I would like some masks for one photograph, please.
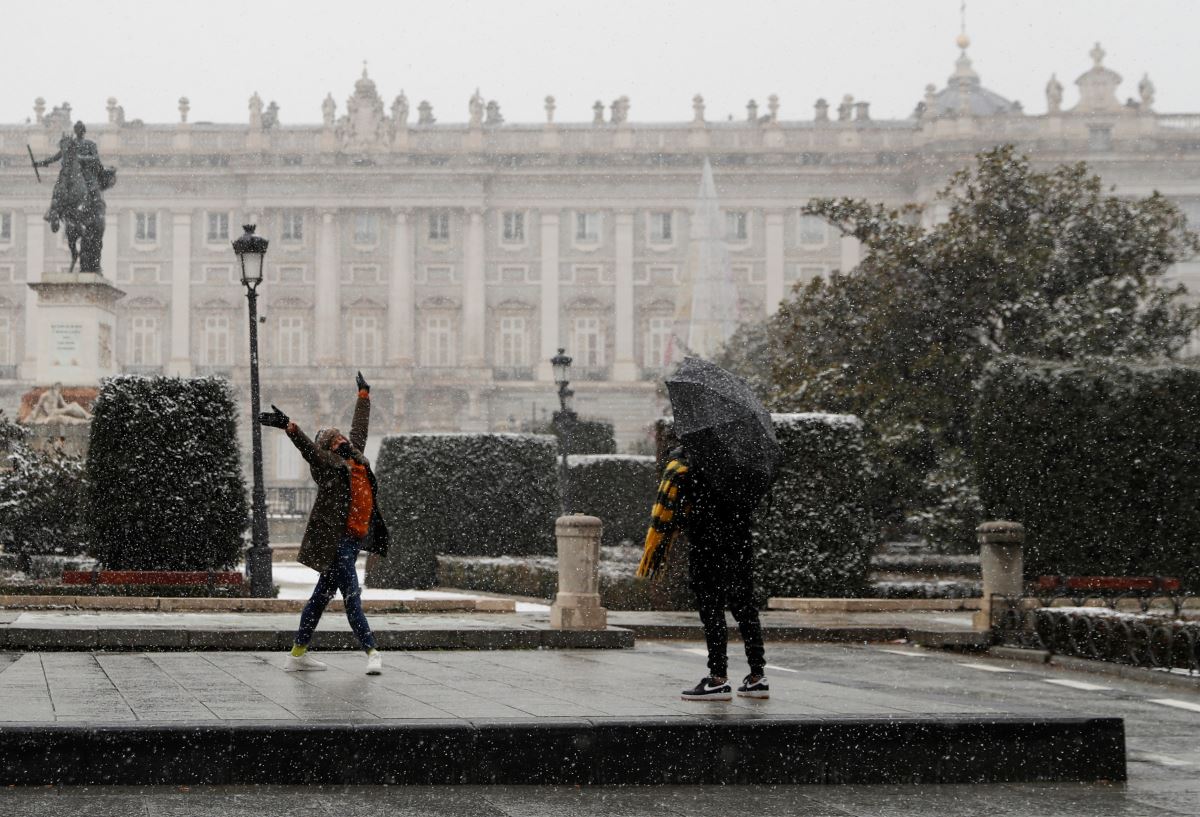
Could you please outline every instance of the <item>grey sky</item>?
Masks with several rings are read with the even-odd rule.
[[[190,97],[192,121],[245,122],[250,93],[279,102],[282,123],[320,122],[322,98],[331,90],[341,112],[365,61],[387,104],[403,87],[412,105],[429,98],[440,122],[466,121],[468,97],[478,85],[486,99],[498,99],[507,121],[542,121],[544,96],[556,95],[559,121],[590,121],[592,102],[629,95],[632,121],[688,120],[693,93],[705,95],[709,118],[744,117],[746,100],[779,93],[783,119],[808,119],[818,95],[835,104],[845,92],[870,102],[876,118],[907,116],[930,81],[941,87],[953,69],[960,0],[557,0],[395,0],[384,2],[289,0],[159,0],[152,2],[58,0],[54,5],[4,0],[0,8],[0,121],[19,122],[31,116],[34,97],[43,96],[49,107],[69,100],[78,118],[104,122],[106,97],[116,96],[129,117],[152,122],[177,122],[177,98]],[[971,0],[966,11],[971,55],[985,85],[1039,113],[1045,110],[1043,86],[1054,71],[1067,89],[1065,104],[1075,104],[1074,79],[1091,65],[1088,52],[1098,39],[1108,53],[1105,64],[1124,76],[1120,97],[1136,96],[1136,83],[1147,71],[1157,87],[1157,110],[1200,113],[1200,57],[1192,42],[1200,23],[1200,4],[1191,0]]]

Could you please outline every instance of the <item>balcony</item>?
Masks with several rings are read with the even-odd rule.
[[[531,381],[535,379],[535,375],[533,367],[526,366],[524,367],[493,367],[493,378],[497,381]]]
[[[606,366],[580,366],[576,365],[571,367],[569,375],[572,380],[583,381],[605,381],[610,379],[610,369]]]
[[[310,512],[315,500],[317,488],[313,486],[279,486],[264,488],[267,514],[268,518],[292,519],[305,517]]]
[[[0,364],[0,380],[13,380],[17,379],[17,366],[14,364]]]

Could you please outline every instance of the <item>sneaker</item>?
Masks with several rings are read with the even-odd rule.
[[[694,701],[730,701],[732,697],[732,691],[728,682],[714,683],[711,677],[704,677],[696,687],[683,690],[681,696],[683,700]]]
[[[382,663],[382,656],[378,650],[368,653],[367,660],[366,675],[381,675],[383,666]]]
[[[323,671],[327,669],[327,664],[316,659],[307,652],[298,657],[289,654],[287,660],[284,670],[290,672],[315,671]]]
[[[757,680],[751,683],[752,675],[747,675],[743,681],[742,685],[737,688],[737,695],[740,697],[762,699],[766,699],[770,697],[769,690],[769,686],[765,675],[758,676]]]

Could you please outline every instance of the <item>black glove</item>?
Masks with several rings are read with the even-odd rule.
[[[356,382],[358,390],[366,390],[369,394],[370,387],[360,371],[358,371],[356,375]]]
[[[343,458],[351,458],[353,451],[351,444],[347,441],[343,441],[334,451],[334,453]]]
[[[261,412],[259,415],[259,422],[263,425],[282,429],[286,429],[291,419],[273,404],[272,405],[273,412]]]

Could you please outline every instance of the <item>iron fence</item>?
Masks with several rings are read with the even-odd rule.
[[[1200,673],[1200,598],[1181,592],[1169,593],[1154,590],[1141,592],[1133,591],[1104,596],[1056,593],[1032,597],[992,596],[993,634],[999,644],[1042,650],[1052,653],[1156,669],[1185,669],[1189,674]],[[1074,606],[1052,606],[1065,602]]]

